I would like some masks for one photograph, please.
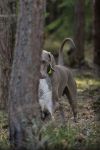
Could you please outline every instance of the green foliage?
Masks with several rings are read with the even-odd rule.
[[[46,30],[49,31],[54,30],[54,29],[59,27],[61,24],[61,19],[56,19],[58,20],[53,21],[51,24],[47,25]]]
[[[67,146],[72,147],[73,147],[75,141],[75,137],[77,133],[77,129],[72,128],[69,123],[68,123],[66,127],[60,126],[62,127],[58,127],[54,126],[51,122],[51,124],[47,126],[47,127],[44,131],[44,136],[48,136],[49,142],[49,146],[55,147],[54,146],[56,145],[69,144],[65,146],[69,147]],[[63,143],[64,142],[66,143]]]
[[[9,148],[8,134],[8,122],[6,113],[2,111],[0,111],[0,150],[8,150]]]
[[[67,1],[63,0],[62,3],[60,0],[57,4],[55,2],[54,4],[56,4],[55,6],[54,8],[54,5],[52,10],[52,6],[51,9],[50,11],[49,9],[49,13],[48,17],[50,23],[48,23],[50,24],[46,26],[46,31],[50,33],[53,31],[54,31],[53,33],[54,37],[58,37],[56,38],[61,39],[67,36],[68,36],[72,35],[73,31],[73,27],[74,11],[74,2],[71,0],[70,2],[69,0]],[[51,15],[55,16],[56,15],[56,17],[54,18],[56,19],[51,20],[53,19],[49,19],[50,15]],[[52,2],[51,4],[51,0],[50,2],[49,0],[48,5],[53,5],[53,4]],[[58,13],[57,16],[55,12],[56,9],[58,10]],[[55,11],[53,12],[51,11]]]
[[[64,39],[64,37],[73,37],[74,35],[74,29],[75,9],[75,1],[71,0],[61,0],[63,1],[57,0],[53,1],[49,0],[48,2],[47,0],[47,9],[46,24],[45,28],[46,30],[47,36],[48,34],[47,39],[49,36],[49,39],[53,37],[54,40],[59,40],[57,41]],[[85,3],[85,32],[86,40],[89,42],[87,43],[91,42],[92,38],[92,24],[93,20],[92,7],[92,1],[88,0],[86,0]],[[49,6],[49,10],[48,8]]]
[[[59,150],[61,149],[76,150],[80,148],[80,149],[84,147],[84,148],[88,149],[89,148],[93,148],[93,150],[95,150],[95,147],[96,149],[99,143],[99,135],[100,131],[96,124],[89,122],[84,121],[84,122],[76,124],[73,124],[69,122],[67,122],[67,125],[63,127],[64,126],[56,126],[52,123],[49,124],[45,129],[43,135],[47,140],[48,138],[48,148],[56,149],[57,148]]]

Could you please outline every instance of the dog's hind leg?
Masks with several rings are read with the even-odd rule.
[[[70,91],[66,85],[66,87],[64,91],[64,95],[65,93],[68,98],[68,100],[71,106],[73,113],[74,117],[74,121],[77,122],[77,107],[76,94],[73,95]]]

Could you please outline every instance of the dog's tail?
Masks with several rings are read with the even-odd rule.
[[[71,48],[67,53],[69,54],[73,52],[74,49],[75,51],[76,47],[74,41],[70,38],[65,38],[63,41],[59,50],[58,63],[58,65],[64,65],[63,58],[63,49],[66,42],[70,42],[71,44]]]

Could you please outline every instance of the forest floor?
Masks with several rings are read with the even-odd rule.
[[[49,125],[48,124],[48,129],[45,130],[45,134],[48,135],[49,135],[51,149],[65,150],[69,149],[74,150],[99,150],[100,148],[100,79],[95,76],[94,72],[92,72],[89,70],[74,70],[73,72],[75,73],[78,90],[78,94],[77,98],[78,102],[78,121],[76,124],[73,120],[73,116],[71,108],[67,100],[66,101],[66,97],[63,98],[62,103],[62,104],[66,118],[66,125],[63,127],[61,123],[61,118],[59,112],[55,113],[56,123]]]
[[[62,126],[61,122],[61,118],[59,116],[59,112],[56,112],[55,117],[56,121],[55,123],[50,121],[44,126],[43,131],[43,136],[45,139],[49,139],[48,145],[49,145],[47,149],[54,150],[52,149],[63,150],[68,150],[66,149],[73,150],[99,150],[100,148],[100,78],[98,78],[94,76],[94,72],[88,71],[79,71],[74,70],[76,82],[77,82],[78,92],[78,98],[77,96],[78,104],[78,121],[76,124],[73,120],[73,116],[70,105],[69,104],[65,97],[63,98],[62,103],[66,118],[66,125]],[[9,148],[8,131],[8,126],[7,115],[4,111],[0,111],[0,150],[7,150],[5,149]]]

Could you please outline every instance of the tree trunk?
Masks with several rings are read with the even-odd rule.
[[[17,29],[16,42],[14,54],[14,58],[11,76],[9,95],[9,121],[10,135],[10,139],[11,145],[13,145],[15,149],[20,150],[24,149],[29,150],[36,150],[38,146],[38,135],[40,123],[40,117],[38,99],[38,84],[39,78],[40,62],[40,58],[42,46],[43,38],[43,20],[44,16],[43,14],[45,5],[45,1],[39,0],[28,0],[30,1],[24,0],[20,0],[19,3],[19,11]]]
[[[2,109],[6,108],[8,99],[8,88],[10,75],[12,63],[13,57],[14,41],[15,37],[16,23],[15,8],[13,12],[12,11],[14,7],[13,6],[13,5],[11,6],[11,1],[9,4],[9,1],[5,0],[0,0],[0,108]],[[14,4],[14,2],[12,3],[13,4]]]
[[[100,65],[100,0],[93,0],[93,4],[94,16],[94,28],[93,32],[94,44],[94,63],[99,69]],[[100,72],[100,69],[99,70]]]
[[[85,30],[84,32],[85,24],[85,15],[84,17],[85,13],[84,15],[85,11],[84,13],[85,9],[85,1],[83,0],[76,0],[75,7],[75,26],[74,31],[75,35],[74,36],[74,40],[76,45],[76,49],[74,54],[73,57],[71,64],[72,63],[71,65],[75,66],[79,66],[78,67],[82,65],[84,62],[84,44],[85,36],[84,38],[85,34]]]

